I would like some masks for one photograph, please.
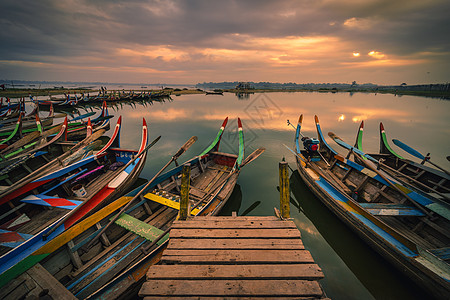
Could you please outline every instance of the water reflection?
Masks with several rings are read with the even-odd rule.
[[[255,93],[251,92],[238,92],[234,94],[236,95],[234,96],[236,96],[238,100],[244,100],[242,101],[248,100],[250,99],[250,95]]]

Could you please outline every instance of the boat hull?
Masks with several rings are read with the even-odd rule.
[[[313,170],[307,168],[305,164],[298,158],[296,157],[297,169],[302,179],[319,200],[345,224],[361,238],[365,242],[381,255],[399,270],[420,286],[425,287],[429,293],[440,299],[444,299],[448,296],[449,290],[449,283],[442,278],[431,272],[417,261],[420,257],[419,253],[410,253],[406,255],[397,249],[392,247],[392,245],[366,225],[371,220],[365,220],[361,217],[357,218],[357,212],[345,202],[352,200],[346,199],[348,195],[343,195],[339,190],[329,185],[325,187],[319,185],[318,182],[320,175],[316,174]],[[344,201],[338,201],[334,195],[340,195]]]

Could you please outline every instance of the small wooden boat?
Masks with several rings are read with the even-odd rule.
[[[83,169],[50,185],[46,185],[42,192],[24,197],[15,208],[15,212],[20,212],[21,216],[17,218],[10,210],[8,216],[2,215],[0,230],[0,274],[9,274],[8,270],[20,264],[23,269],[22,261],[30,254],[39,249],[83,217],[93,213],[99,208],[108,204],[111,200],[120,195],[137,179],[145,163],[147,152],[148,132],[146,123],[144,118],[142,129],[142,138],[140,148],[136,150],[128,150],[120,148],[112,148],[105,146],[104,150],[97,155],[96,159],[82,166]],[[108,145],[119,147],[119,131]],[[120,117],[117,128],[120,132]]]
[[[215,140],[201,154],[165,173],[144,184],[73,226],[26,259],[27,267],[39,263],[52,278],[56,278],[58,284],[66,289],[77,298],[102,298],[107,299],[126,298],[136,294],[150,265],[158,262],[168,243],[168,230],[178,215],[181,171],[185,164],[190,164],[191,170],[190,175],[191,185],[189,197],[193,205],[191,215],[217,214],[231,195],[241,167],[258,156],[253,154],[243,161],[244,152],[242,126],[240,128],[239,155],[218,152],[218,148],[227,120],[225,120]],[[20,289],[27,293],[21,286],[24,282],[25,274],[5,285],[9,281],[24,269],[0,277],[0,286],[5,286],[4,291],[0,293],[0,297],[6,297],[11,293]],[[125,205],[129,206],[124,213],[117,213]],[[101,229],[105,229],[112,220],[110,227],[102,233]],[[110,219],[118,214],[117,220]],[[71,248],[61,247],[67,244]],[[183,146],[177,153],[182,153]],[[258,150],[258,155],[264,150]],[[40,281],[40,277],[33,280]]]
[[[91,120],[91,125],[93,130],[96,131],[102,129],[109,130],[110,126],[110,120],[113,116],[109,114],[105,100],[102,105],[102,109],[99,115],[95,118]],[[67,139],[72,141],[79,140],[85,138],[85,134],[87,126],[87,123],[83,121],[81,122],[73,122],[80,120],[75,118],[69,123],[69,127],[67,131]]]
[[[106,131],[102,129],[95,132],[76,144],[70,143],[66,144],[62,142],[61,147],[56,147],[57,151],[52,156],[52,160],[48,161],[43,165],[39,165],[27,170],[27,175],[23,176],[14,177],[9,174],[0,177],[0,205],[31,191],[59,177],[69,173],[89,162],[96,159],[101,153],[90,155],[92,151],[100,147],[102,143],[99,140]],[[109,142],[104,146],[111,146]]]
[[[298,123],[295,138],[295,154],[298,170],[303,180],[310,189],[324,204],[365,241],[395,266],[431,294],[439,298],[447,298],[450,291],[449,251],[450,241],[450,210],[447,205],[434,202],[423,196],[402,186],[390,176],[379,170],[369,162],[363,166],[343,157],[330,147],[324,139],[317,116],[315,117],[318,139],[300,138],[301,134],[302,115]],[[335,134],[328,134],[335,140],[340,139]],[[302,140],[305,150],[300,147]]]
[[[402,181],[404,184],[422,191],[428,195],[443,201],[450,203],[450,175],[444,172],[410,160],[404,158],[393,150],[388,143],[385,130],[383,124],[380,122],[380,153],[370,153],[369,156],[375,159],[375,162],[386,172]],[[355,147],[362,151],[362,140],[364,123],[361,122],[358,132]]]
[[[62,124],[44,132],[43,127],[37,114],[36,117],[36,124],[38,131],[31,132],[15,142],[9,145],[5,144],[7,147],[1,150],[0,151],[0,169],[10,164],[17,158],[28,153],[39,150],[44,146],[48,145],[47,138],[51,135],[56,134],[62,130],[63,124]],[[65,121],[65,125],[67,128],[67,118]],[[18,122],[20,128],[20,119]]]
[[[206,90],[205,95],[222,95],[223,97],[223,91],[219,90],[216,90],[212,91],[207,91]]]

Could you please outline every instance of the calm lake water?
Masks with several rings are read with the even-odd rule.
[[[318,115],[324,135],[332,131],[350,144],[354,143],[360,120],[365,122],[363,145],[366,153],[378,152],[379,146],[379,123],[383,121],[390,143],[392,138],[397,138],[424,154],[431,152],[432,161],[449,169],[450,164],[445,157],[450,154],[450,101],[411,96],[398,97],[390,94],[336,93],[299,92],[295,93],[272,93],[252,94],[242,97],[227,93],[223,96],[213,95],[190,95],[172,96],[172,101],[130,105],[124,104],[108,108],[113,115],[112,124],[122,115],[121,146],[135,150],[140,140],[142,117],[149,123],[150,141],[161,135],[161,140],[150,150],[146,165],[140,177],[150,178],[164,165],[184,142],[194,135],[198,136],[198,141],[180,158],[180,162],[187,160],[200,153],[214,138],[224,118],[228,116],[229,120],[219,151],[237,153],[238,147],[237,130],[237,116],[243,121],[246,156],[261,146],[266,148],[265,153],[242,169],[238,184],[222,214],[230,214],[234,210],[240,215],[251,215],[258,216],[273,215],[274,207],[279,207],[278,178],[278,164],[284,157],[292,169],[291,178],[291,216],[301,232],[304,244],[325,274],[321,283],[328,297],[335,299],[425,299],[425,295],[367,246],[335,217],[305,186],[298,175],[293,154],[282,145],[293,147],[294,131],[286,122],[287,118],[295,125],[300,114],[304,114],[303,131],[305,135],[315,137],[314,114]],[[339,147],[326,136],[329,144],[345,156],[346,151]],[[392,147],[405,157],[415,159],[391,143]]]

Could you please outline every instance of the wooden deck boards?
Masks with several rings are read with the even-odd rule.
[[[196,217],[187,221],[175,221],[172,226],[168,248],[164,251],[161,263],[150,268],[147,274],[147,280],[141,288],[139,295],[145,299],[225,299],[251,299],[283,298],[290,299],[320,299],[325,296],[318,281],[324,277],[321,269],[315,264],[309,251],[305,250],[298,230],[292,221],[283,221],[273,217]]]

